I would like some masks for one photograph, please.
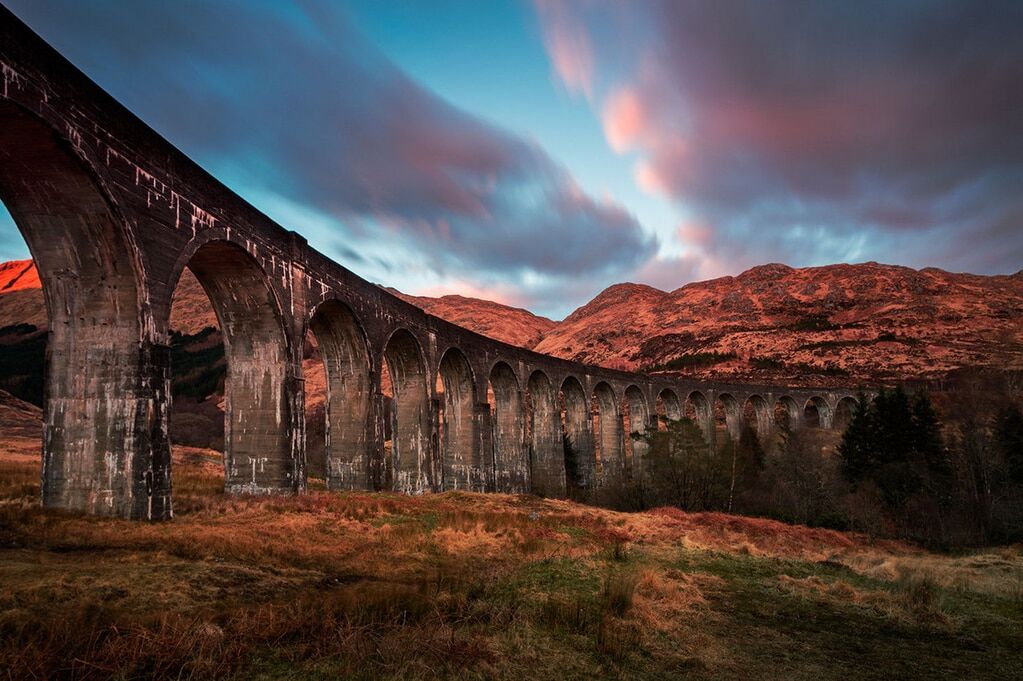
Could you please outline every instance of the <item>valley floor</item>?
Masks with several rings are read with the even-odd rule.
[[[175,449],[175,521],[159,524],[105,520],[44,511],[38,505],[38,440],[11,438],[0,445],[0,677],[21,678],[539,678],[847,679],[1016,678],[1023,676],[1023,554],[1018,547],[954,556],[933,554],[905,544],[722,514],[685,514],[670,508],[629,515],[531,497],[450,493],[411,498],[389,494],[312,492],[296,499],[224,497],[217,453],[187,448]]]

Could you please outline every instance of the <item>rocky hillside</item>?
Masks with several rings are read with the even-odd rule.
[[[638,370],[672,370],[708,377],[836,382],[937,377],[959,367],[1023,369],[1023,272],[1008,276],[981,276],[867,263],[797,269],[777,264],[756,267],[736,276],[689,284],[670,292],[632,284],[614,285],[571,314],[535,346],[535,350],[572,359]]]
[[[756,267],[736,276],[689,284],[670,292],[638,284],[615,284],[559,322],[490,301],[452,295],[436,298],[410,296],[388,289],[430,313],[489,336],[560,357],[631,370],[676,372],[710,378],[838,383],[938,377],[963,366],[1023,370],[1023,272],[1008,276],[981,276],[867,263],[797,269],[777,264]],[[40,284],[30,260],[0,264],[0,343],[26,339],[27,325],[41,331],[46,327]],[[217,323],[205,295],[195,278],[186,270],[175,297],[171,327],[187,336]]]
[[[389,292],[433,315],[486,336],[526,348],[532,348],[557,326],[557,322],[534,314],[524,309],[511,307],[495,302],[456,295],[447,295],[440,297],[411,296],[392,288],[386,288]]]

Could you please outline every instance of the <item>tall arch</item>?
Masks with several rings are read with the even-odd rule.
[[[783,395],[776,400],[774,406],[774,418],[776,426],[780,428],[795,429],[801,426],[802,415],[796,402],[791,396]]]
[[[637,478],[642,474],[648,450],[648,446],[646,442],[640,439],[635,439],[633,435],[642,436],[646,434],[648,425],[650,421],[648,406],[642,391],[636,385],[631,385],[626,388],[623,402],[627,412],[625,422],[626,427],[625,440],[626,458],[633,477]]]
[[[42,119],[5,100],[0,103],[0,195],[27,244],[39,271],[49,321],[44,398],[42,495],[43,505],[115,516],[158,519],[171,517],[169,442],[167,438],[169,378],[169,354],[164,339],[157,338],[146,300],[142,272],[129,232],[94,172],[66,139]]]
[[[529,490],[528,478],[529,474],[525,440],[524,410],[517,378],[511,367],[503,362],[498,362],[491,370],[489,382],[493,395],[492,416],[495,481],[495,487],[497,492],[523,493]]]
[[[662,430],[665,426],[665,420],[678,420],[684,417],[683,406],[677,394],[669,388],[664,388],[658,394],[656,401],[656,407],[658,419],[658,427]]]
[[[734,396],[726,392],[718,394],[714,402],[714,415],[717,426],[724,426],[730,438],[737,441],[741,433],[742,419],[742,411],[739,403]]]
[[[758,437],[762,440],[768,437],[771,430],[772,418],[771,411],[765,398],[758,394],[754,394],[749,397],[744,404],[743,409],[743,421],[756,430]]]
[[[714,420],[714,415],[711,404],[703,392],[694,390],[688,394],[684,405],[684,415],[696,423],[702,432],[705,439],[710,441],[713,434]]]
[[[531,491],[542,496],[560,497],[565,495],[565,469],[564,448],[561,433],[557,395],[551,382],[547,375],[538,369],[532,373],[527,384],[529,412],[530,450],[530,469]]]
[[[592,485],[595,465],[593,442],[589,425],[590,417],[589,403],[581,384],[575,377],[569,376],[562,383],[559,399],[559,405],[562,416],[562,434],[566,441],[565,459],[566,483],[569,489],[587,489]]]
[[[806,402],[804,406],[803,417],[803,422],[807,427],[825,429],[830,429],[832,420],[830,408],[826,401],[821,396],[811,396]]]
[[[595,385],[591,399],[593,428],[597,468],[601,479],[613,480],[625,474],[625,460],[623,447],[622,428],[623,424],[619,409],[618,401],[612,387],[608,383],[601,381]]]
[[[471,368],[463,353],[458,348],[450,348],[444,353],[439,366],[439,373],[441,393],[439,399],[441,411],[440,428],[440,453],[442,460],[442,489],[447,490],[465,490],[483,492],[486,487],[486,476],[481,460],[474,411],[477,403],[475,384]]]
[[[844,431],[848,426],[858,407],[858,403],[856,399],[849,396],[845,396],[838,400],[835,407],[832,426],[835,430]]]
[[[292,422],[292,396],[295,389],[289,382],[291,371],[291,354],[277,299],[262,268],[245,249],[231,242],[216,240],[204,244],[195,251],[187,264],[211,302],[223,335],[227,370],[225,385],[225,489],[232,493],[283,493],[304,488],[304,468]]]
[[[399,492],[415,494],[431,491],[433,482],[430,448],[431,421],[427,388],[427,373],[423,356],[418,342],[410,332],[400,328],[392,334],[385,347],[384,355],[394,394],[391,412],[392,449],[385,470],[384,486]]]
[[[310,321],[310,328],[318,343],[326,377],[325,441],[326,481],[328,489],[370,489],[370,443],[372,403],[371,360],[364,331],[350,308],[342,302],[332,299],[319,304]]]

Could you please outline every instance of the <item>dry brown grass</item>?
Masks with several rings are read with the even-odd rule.
[[[687,514],[667,509],[633,515],[523,496],[452,493],[412,497],[383,493],[310,493],[296,498],[227,496],[222,493],[221,461],[215,451],[181,447],[174,450],[175,520],[165,523],[139,523],[47,511],[39,508],[38,440],[24,439],[0,444],[0,666],[11,678],[247,678],[251,676],[394,678],[638,675],[740,676],[727,615],[718,608],[736,584],[713,567],[681,568],[680,557],[726,555],[765,561],[801,559],[800,565],[845,565],[860,577],[892,584],[882,589],[811,577],[770,576],[775,593],[829,608],[852,608],[909,626],[955,627],[938,591],[947,588],[1002,594],[1018,585],[1019,551],[1008,550],[965,557],[934,556],[907,545],[872,543],[864,537],[719,514]]]

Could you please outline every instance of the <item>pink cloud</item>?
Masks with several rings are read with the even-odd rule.
[[[565,4],[551,0],[536,0],[535,4],[542,26],[544,44],[558,77],[571,94],[583,93],[588,99],[592,99],[595,64],[594,52],[589,33],[585,25],[579,21]]]
[[[713,231],[710,225],[701,222],[687,221],[680,224],[676,231],[676,237],[682,242],[687,245],[706,246],[711,243],[713,236]]]
[[[636,145],[645,133],[649,124],[649,119],[645,104],[639,94],[634,88],[624,87],[611,94],[604,103],[602,118],[605,135],[610,145],[616,152],[623,153]]]
[[[411,295],[431,297],[442,297],[448,295],[455,295],[492,301],[504,305],[515,307],[524,307],[533,301],[513,287],[505,286],[481,286],[462,279],[454,279],[444,282],[415,289]]]

